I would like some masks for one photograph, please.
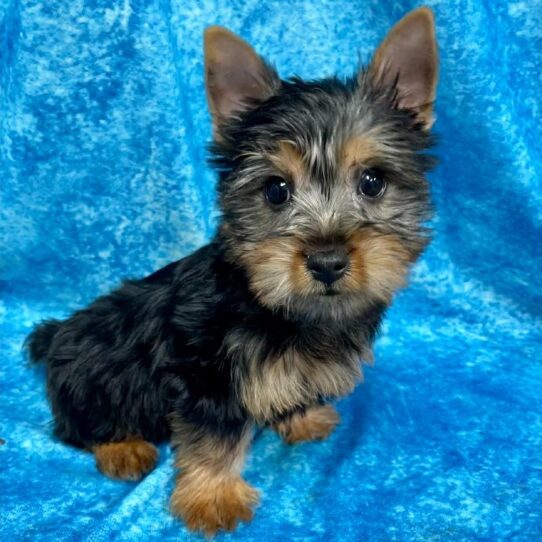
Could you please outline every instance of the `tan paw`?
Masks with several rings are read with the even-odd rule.
[[[323,405],[308,409],[304,414],[294,414],[288,419],[275,425],[274,428],[281,436],[286,443],[292,444],[304,441],[319,440],[327,438],[338,424],[340,420],[339,416],[335,409],[332,405]]]
[[[157,449],[151,444],[143,440],[137,439],[110,443],[94,446],[92,450],[95,456],[97,467],[102,473],[114,479],[129,480],[138,480],[153,469],[156,463],[158,455]]]
[[[183,519],[188,529],[194,531],[200,531],[209,537],[214,536],[220,530],[233,531],[239,521],[250,521],[253,516],[252,508],[259,500],[257,491],[237,476],[227,479],[214,478],[207,472],[202,470],[187,474],[182,474],[178,477],[176,486],[170,501],[171,510],[174,515]]]

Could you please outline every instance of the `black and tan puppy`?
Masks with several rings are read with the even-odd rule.
[[[242,40],[219,26],[208,29],[205,35],[205,64],[208,99],[214,122],[212,161],[218,171],[222,222],[212,243],[142,280],[131,281],[63,321],[46,321],[36,328],[28,341],[31,359],[46,362],[48,391],[55,419],[56,434],[63,441],[94,452],[99,470],[114,478],[137,479],[154,467],[157,453],[153,443],[170,437],[180,471],[171,501],[172,512],[185,520],[189,528],[210,534],[250,518],[258,494],[240,476],[254,426],[270,425],[289,442],[327,437],[339,419],[328,401],[351,392],[360,378],[360,360],[368,357],[384,311],[426,244],[424,225],[430,205],[425,174],[432,162],[427,154],[437,73],[437,53],[432,12],[423,7],[406,16],[388,35],[370,65],[345,82],[334,78],[308,82],[296,78],[285,81]]]

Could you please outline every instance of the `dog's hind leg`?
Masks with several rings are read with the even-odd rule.
[[[94,454],[98,470],[110,478],[124,480],[138,480],[153,469],[156,463],[158,456],[158,452],[155,446],[144,440],[135,438],[122,441],[106,443],[92,446],[91,450]]]

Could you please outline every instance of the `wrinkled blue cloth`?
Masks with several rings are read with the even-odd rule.
[[[43,369],[28,368],[20,347],[32,325],[46,316],[62,317],[118,284],[122,277],[144,275],[204,244],[217,224],[214,175],[206,165],[206,145],[211,133],[203,85],[202,31],[206,25],[221,24],[241,34],[277,66],[282,76],[297,74],[306,77],[351,73],[359,59],[365,62],[392,24],[417,4],[409,1],[307,0],[290,3],[258,0],[1,0],[0,9],[0,439],[0,539],[8,541],[198,540],[167,513],[174,470],[170,451],[164,444],[158,468],[139,483],[112,482],[97,473],[92,456],[56,441],[51,434],[51,416],[45,394]],[[247,461],[246,478],[263,493],[254,521],[217,540],[338,541],[533,541],[542,539],[542,331],[542,159],[542,1],[433,0],[442,65],[437,108],[440,166],[430,175],[436,207],[435,240],[413,272],[410,287],[397,297],[376,347],[376,366],[365,371],[365,384],[337,404],[343,421],[329,441],[287,447],[269,430],[257,436]]]

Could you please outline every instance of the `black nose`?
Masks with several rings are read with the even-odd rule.
[[[311,254],[307,259],[307,267],[310,271],[315,279],[322,282],[328,287],[344,275],[348,266],[348,257],[345,250],[337,249],[332,250],[317,251]]]

